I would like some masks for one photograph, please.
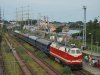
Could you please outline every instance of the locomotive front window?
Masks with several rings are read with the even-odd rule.
[[[80,50],[76,50],[76,54],[80,54],[82,52]]]
[[[69,53],[71,54],[75,54],[75,50],[70,50]]]

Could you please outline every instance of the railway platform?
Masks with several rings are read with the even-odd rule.
[[[86,54],[94,56],[96,56],[100,57],[100,54],[98,53],[93,52],[85,50],[84,49],[83,53]]]
[[[93,74],[94,75],[100,75],[100,68],[94,67],[88,63],[84,62],[83,63],[83,69],[84,69],[89,72]]]
[[[100,75],[100,58],[100,54],[98,53],[93,52],[84,50],[83,52],[87,57],[88,55],[88,61],[87,63],[84,58],[83,61],[84,59],[83,64],[83,69],[87,70],[88,71],[94,75]],[[95,60],[94,64],[93,61],[93,60]],[[95,67],[94,65],[95,62]],[[90,59],[89,57],[90,55]],[[97,65],[98,63],[99,65]]]
[[[84,56],[83,57],[85,58],[82,58],[86,60],[85,56],[86,57],[87,55],[87,61],[91,63],[95,66],[100,68],[100,54],[98,53],[88,51],[84,50],[83,52]]]

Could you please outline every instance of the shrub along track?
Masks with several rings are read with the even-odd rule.
[[[0,34],[0,75],[7,75],[7,71],[5,65],[4,59],[2,53],[2,49],[1,51],[2,47],[1,49],[2,41],[2,36]]]
[[[8,42],[8,39],[5,39],[10,48],[11,49],[14,56],[20,67],[23,73],[23,75],[35,75],[31,69],[30,66],[26,65],[27,64],[23,61],[22,60],[22,59],[12,46],[11,43],[10,39]],[[9,44],[9,42],[10,42],[10,43]]]
[[[22,42],[18,43],[15,39],[13,39],[15,37],[11,38],[14,40],[14,43],[15,41],[17,45],[20,46],[24,47],[26,53],[37,63],[47,72],[51,75],[61,75],[61,73],[55,69],[50,65],[41,59],[36,56],[33,52],[24,46]],[[12,37],[12,36],[11,35],[11,37]]]

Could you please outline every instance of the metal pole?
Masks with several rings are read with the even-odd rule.
[[[98,51],[98,42],[97,44],[97,53]]]
[[[83,26],[83,47],[84,45],[84,24]]]
[[[33,21],[31,16],[31,24],[32,26],[32,21]],[[32,17],[32,14],[31,15]]]
[[[29,14],[30,16],[29,11],[29,5],[28,8],[28,25],[30,25]]]
[[[38,29],[40,27],[41,21],[41,15],[42,14],[38,13],[39,17],[38,15]]]
[[[47,15],[47,24],[48,32],[50,33],[49,23],[49,19]]]
[[[91,56],[93,51],[92,49],[93,39],[93,35],[91,33]]]
[[[98,51],[98,43],[100,42],[96,42],[97,46],[97,53]]]
[[[65,48],[67,45],[67,39],[66,36],[67,38],[67,34],[66,32],[65,41]]]
[[[81,28],[80,28],[81,26],[79,24],[79,31],[80,29],[79,35],[79,46],[81,46],[81,42],[80,38]]]
[[[1,6],[0,8],[0,22],[1,20]]]
[[[83,6],[84,12],[84,20],[83,33],[83,44],[85,48],[86,46],[86,6]]]
[[[18,12],[16,7],[16,26],[18,23]]]
[[[5,17],[4,19],[4,11],[3,9],[2,20],[2,27],[3,27],[5,22],[4,21]]]
[[[22,8],[22,26],[23,24],[23,6]]]

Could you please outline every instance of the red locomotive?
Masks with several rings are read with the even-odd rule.
[[[60,60],[70,66],[75,66],[82,67],[82,53],[80,49],[78,48],[73,48],[61,45],[57,43],[53,42],[50,46],[50,54],[56,58],[56,59]]]

